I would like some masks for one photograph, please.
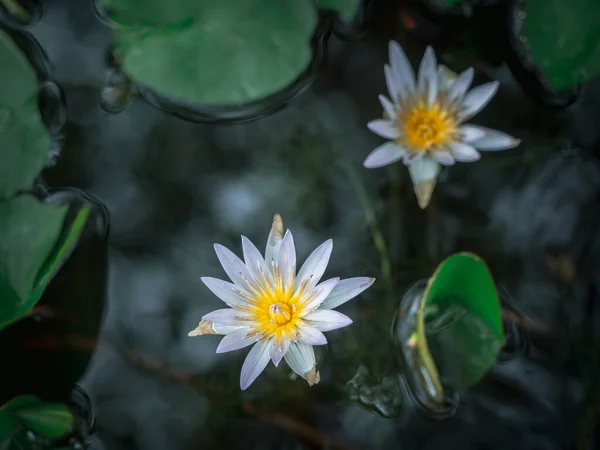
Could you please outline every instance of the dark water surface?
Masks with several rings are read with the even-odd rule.
[[[600,178],[599,148],[600,83],[590,82],[578,103],[567,110],[553,113],[532,104],[506,68],[475,61],[477,85],[492,78],[501,81],[498,96],[472,122],[498,129],[523,139],[517,149],[485,154],[477,163],[456,165],[443,172],[428,210],[418,209],[407,169],[400,163],[376,171],[362,168],[365,156],[382,141],[366,129],[366,123],[382,114],[376,97],[385,91],[383,72],[389,38],[403,38],[378,30],[363,40],[347,43],[331,38],[328,57],[314,86],[283,110],[251,123],[230,126],[202,125],[178,119],[134,97],[123,111],[111,115],[100,106],[101,92],[107,78],[110,29],[97,18],[87,1],[64,0],[48,2],[41,20],[32,30],[52,62],[54,80],[63,88],[68,112],[58,164],[44,175],[51,187],[73,186],[85,190],[105,205],[110,215],[106,304],[98,344],[80,384],[90,394],[97,420],[91,448],[145,450],[215,448],[332,449],[336,448],[469,449],[592,449],[590,418],[598,407],[599,344]],[[246,392],[239,389],[239,371],[247,350],[216,355],[217,336],[187,337],[203,315],[223,305],[202,283],[199,276],[225,277],[211,246],[217,241],[241,255],[240,234],[263,247],[274,213],[280,213],[295,237],[299,261],[328,237],[335,245],[326,276],[374,276],[379,280],[366,292],[339,309],[354,320],[354,325],[328,334],[329,345],[317,354],[322,383],[312,387],[291,377],[287,366],[269,367]],[[485,258],[503,293],[510,347],[481,383],[468,390],[442,417],[420,405],[401,375],[405,369],[390,332],[402,293],[415,281],[428,277],[445,255],[467,249]],[[388,246],[392,279],[386,279],[362,202],[363,188]],[[415,65],[425,45],[414,41],[406,47]],[[102,301],[91,291],[89,311]],[[451,66],[452,53],[441,53]]]

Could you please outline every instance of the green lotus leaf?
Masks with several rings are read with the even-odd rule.
[[[33,405],[19,407],[14,410],[14,414],[24,425],[29,430],[40,436],[55,440],[65,437],[72,431],[73,425],[73,415],[70,409],[66,405],[59,403],[41,403]]]
[[[47,156],[50,138],[39,113],[37,98],[38,94],[38,85],[36,73],[20,50],[6,33],[0,30],[0,95],[0,162],[0,200],[8,198],[14,195],[16,191],[30,188],[34,180],[43,169]]]
[[[291,84],[308,65],[311,59],[310,40],[316,26],[317,16],[312,0],[222,0],[216,1],[198,0],[195,11],[186,10],[189,19],[176,26],[158,26],[145,23],[132,27],[119,27],[114,30],[115,48],[120,57],[124,71],[135,81],[177,101],[210,105],[237,105],[261,99]],[[187,2],[181,1],[154,7],[151,1],[144,14],[154,13],[160,18],[165,5],[176,8]]]
[[[352,19],[356,13],[360,4],[361,0],[315,0],[318,7],[322,9],[326,9],[333,10],[338,12],[346,19]]]
[[[450,256],[439,265],[436,271],[429,281],[421,302],[417,326],[416,344],[424,365],[434,385],[437,401],[442,402],[444,395],[440,375],[446,385],[459,392],[478,382],[485,373],[496,361],[504,340],[504,336],[500,304],[493,279],[484,261],[473,253],[459,253]]]

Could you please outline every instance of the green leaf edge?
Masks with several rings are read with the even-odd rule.
[[[40,436],[53,440],[61,439],[69,434],[73,429],[73,425],[74,421],[73,414],[69,407],[61,403],[39,403],[41,404],[30,405],[19,407],[14,410],[14,414],[24,425],[27,429]],[[62,418],[60,427],[49,427],[47,422],[40,421],[40,410],[47,412],[53,411],[51,416]],[[58,416],[55,415],[58,411]]]
[[[41,297],[47,285],[55,275],[66,260],[73,249],[89,217],[91,210],[90,206],[84,205],[78,212],[70,227],[63,233],[62,237],[58,240],[59,244],[55,250],[49,257],[48,261],[42,266],[33,290],[28,301],[24,303],[23,307],[15,312],[13,317],[0,324],[0,331],[7,326],[19,320],[27,315],[37,303]]]
[[[423,365],[429,374],[435,391],[435,396],[434,400],[440,404],[444,401],[444,390],[439,377],[439,372],[428,347],[425,331],[424,316],[425,307],[428,302],[431,288],[444,265],[452,258],[459,256],[467,256],[483,264],[489,275],[493,284],[493,278],[485,261],[476,254],[469,252],[459,252],[449,256],[438,265],[435,272],[429,279],[421,301],[417,319],[417,348],[423,362]],[[499,303],[499,300],[496,293],[496,298]],[[500,336],[501,341],[504,336]]]

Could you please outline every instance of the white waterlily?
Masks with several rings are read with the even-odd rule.
[[[384,110],[384,119],[374,120],[368,123],[368,128],[379,136],[390,140],[370,153],[364,162],[366,168],[376,168],[388,165],[401,159],[408,167],[420,207],[425,208],[428,204],[440,171],[440,165],[452,165],[456,162],[472,162],[481,158],[478,150],[491,151],[504,150],[518,146],[520,141],[505,133],[475,125],[463,124],[483,109],[497,92],[499,83],[495,81],[484,84],[468,91],[473,79],[474,71],[471,67],[458,75],[442,65],[438,66],[433,48],[428,47],[421,62],[417,79],[403,50],[397,42],[391,41],[389,45],[390,64],[384,68],[387,87],[391,100],[380,94],[379,99]]]
[[[292,234],[289,229],[285,233],[280,215],[276,215],[268,238],[264,257],[248,239],[242,236],[243,262],[232,252],[217,243],[214,247],[218,258],[231,282],[205,276],[201,279],[212,292],[230,307],[206,314],[196,329],[192,330],[188,335],[218,334],[225,335],[217,348],[216,353],[227,352],[254,345],[247,356],[241,370],[240,388],[244,391],[260,374],[271,360],[277,367],[283,358],[294,372],[303,377],[311,385],[318,383],[321,376],[317,370],[313,346],[328,343],[323,332],[345,327],[353,322],[349,317],[332,309],[355,297],[372,285],[375,278],[360,277],[346,279],[332,278],[319,283],[328,264],[333,246],[332,240],[328,240],[315,249],[296,274],[296,253]]]

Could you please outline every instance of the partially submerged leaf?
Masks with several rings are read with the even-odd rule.
[[[137,82],[175,100],[206,105],[237,105],[258,100],[276,92],[293,82],[308,65],[311,59],[310,40],[317,22],[317,16],[312,0],[249,0],[242,2],[238,0],[222,0],[218,2],[205,0],[197,3],[199,12],[183,25],[164,27],[149,25],[115,29],[115,47],[122,60],[124,70]],[[160,17],[162,7],[154,10],[150,8],[148,12]]]
[[[352,19],[356,13],[360,4],[360,0],[315,0],[318,7],[324,9],[328,9],[333,10],[338,12],[347,20]]]
[[[0,329],[27,313],[38,301],[47,285],[71,250],[81,232],[89,214],[89,207],[82,208],[73,222],[61,233],[68,209],[66,205],[62,206],[42,204],[33,196],[19,196],[8,201],[0,203],[0,229],[4,230],[0,238],[0,322]]]
[[[14,414],[14,410],[22,406],[28,406],[41,403],[41,401],[38,397],[30,395],[21,395],[10,400],[0,407],[0,449],[9,448],[14,435],[18,433],[20,425]]]
[[[14,414],[25,426],[29,430],[40,436],[54,440],[62,438],[68,435],[73,430],[73,415],[70,409],[66,405],[59,403],[41,403],[41,404],[26,406],[15,409]]]
[[[417,324],[417,346],[425,367],[435,386],[436,400],[442,402],[444,394],[438,371],[438,364],[442,363],[443,373],[446,383],[458,392],[478,381],[496,360],[504,338],[500,304],[492,277],[484,261],[472,253],[459,253],[450,256],[439,265],[435,273],[430,279],[422,299]],[[436,358],[432,358],[427,339],[435,340]]]
[[[29,188],[42,169],[45,163],[49,146],[49,135],[41,119],[37,103],[38,85],[36,73],[22,53],[9,36],[0,29],[0,147],[0,200],[8,198],[14,195],[17,190]]]

